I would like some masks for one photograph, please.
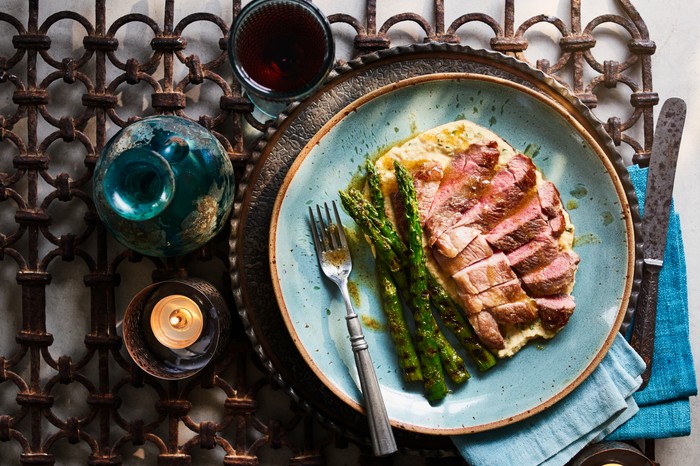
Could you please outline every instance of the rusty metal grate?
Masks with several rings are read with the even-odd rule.
[[[269,123],[255,121],[251,106],[227,70],[225,47],[229,21],[208,12],[180,15],[177,0],[167,0],[158,20],[136,13],[112,18],[107,0],[91,3],[92,20],[73,11],[58,11],[39,21],[47,2],[29,0],[25,16],[14,16],[2,7],[0,24],[11,36],[11,50],[0,55],[0,126],[0,311],[3,322],[0,344],[0,458],[3,464],[53,465],[67,458],[93,465],[121,465],[142,457],[150,464],[169,465],[204,464],[250,465],[276,462],[297,465],[332,464],[332,451],[349,447],[348,441],[324,430],[277,390],[250,348],[239,324],[227,358],[189,382],[163,382],[147,377],[122,352],[118,323],[128,297],[149,281],[190,274],[203,276],[228,291],[226,232],[195,254],[166,261],[144,258],[114,243],[101,225],[90,198],[91,173],[110,132],[147,113],[167,113],[190,117],[215,133],[226,148],[240,176],[249,158],[244,139],[246,128],[264,129]],[[629,89],[629,117],[609,116],[605,125],[615,143],[632,151],[634,163],[647,164],[653,136],[653,107],[660,100],[651,87],[651,55],[656,51],[642,19],[629,1],[617,0],[617,13],[601,12],[583,25],[581,0],[571,0],[569,18],[540,15],[516,22],[516,0],[504,0],[502,16],[468,11],[447,24],[444,0],[433,0],[430,19],[412,12],[397,13],[377,25],[377,0],[367,0],[362,18],[339,12],[328,17],[333,24],[343,23],[352,30],[352,56],[395,45],[396,24],[416,23],[423,40],[459,43],[469,39],[476,24],[488,28],[490,48],[526,60],[531,33],[544,23],[557,29],[558,59],[539,59],[530,63],[569,85],[591,108],[603,102],[605,90],[620,86]],[[621,39],[628,52],[626,59],[601,61],[594,56],[597,29],[613,24],[625,31]],[[80,56],[60,57],[60,39],[53,35],[57,22],[73,22],[84,30]],[[153,34],[148,58],[131,56],[130,40],[119,41],[120,30],[137,22]],[[188,49],[187,28],[202,21],[220,34],[205,44],[206,58]],[[193,117],[187,112],[191,90],[210,83],[221,94]],[[54,102],[65,98],[66,88],[78,96],[80,113],[65,115],[55,112]],[[124,89],[147,102],[141,112],[125,111]],[[64,303],[67,286],[78,293],[78,303]],[[144,409],[131,409],[135,397],[153,401]],[[79,345],[65,351],[66,332]],[[240,9],[240,0],[231,2],[231,19]],[[362,464],[385,464],[382,460],[363,457]],[[461,463],[456,457],[425,462]]]

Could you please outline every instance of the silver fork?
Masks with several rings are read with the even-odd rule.
[[[319,263],[324,274],[339,287],[346,307],[346,320],[365,404],[369,425],[370,436],[374,454],[378,456],[384,456],[397,451],[396,443],[390,426],[386,409],[359,319],[353,308],[348,291],[348,278],[352,268],[351,256],[343,228],[335,201],[333,201],[334,223],[327,203],[324,203],[325,221],[320,206],[316,206],[318,220],[314,216],[313,208],[309,207],[309,214],[313,239]]]

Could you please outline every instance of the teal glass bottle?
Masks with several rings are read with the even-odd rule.
[[[93,180],[93,194],[97,211],[104,224],[121,243],[136,251],[149,256],[173,256],[191,252],[206,243],[223,227],[231,208],[235,189],[233,168],[224,148],[213,135],[199,124],[177,116],[154,116],[139,120],[122,129],[106,144],[96,165]]]

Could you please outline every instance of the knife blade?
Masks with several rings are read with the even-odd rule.
[[[646,368],[642,375],[641,391],[647,384],[652,370],[659,274],[663,265],[664,255],[677,162],[686,112],[686,104],[682,99],[670,98],[663,104],[656,126],[650,159],[641,232],[642,231],[644,261],[641,285],[636,308],[631,339],[630,343],[646,363]]]

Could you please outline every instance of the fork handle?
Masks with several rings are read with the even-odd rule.
[[[347,311],[346,320],[359,377],[367,414],[371,441],[374,455],[383,456],[396,452],[397,448],[380,388],[368,348],[359,319],[352,306],[346,288],[342,292]]]

